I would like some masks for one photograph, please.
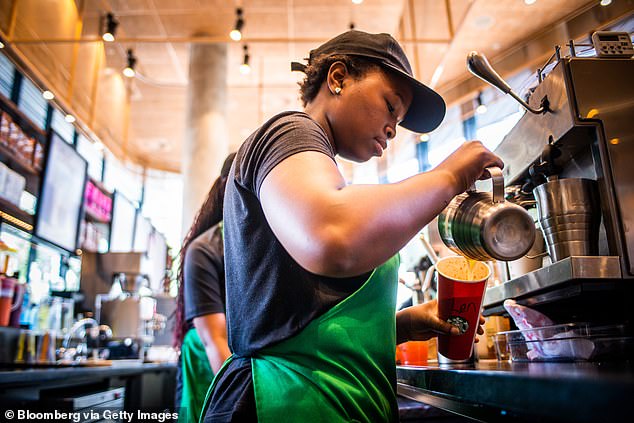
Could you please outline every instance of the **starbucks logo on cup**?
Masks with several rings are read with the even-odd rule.
[[[463,334],[468,330],[469,326],[467,320],[459,316],[450,316],[447,320],[447,322],[456,327],[460,330],[460,334]]]

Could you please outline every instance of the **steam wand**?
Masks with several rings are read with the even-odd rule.
[[[467,67],[470,72],[481,79],[499,89],[504,93],[510,95],[526,109],[535,114],[542,114],[549,111],[549,102],[546,95],[541,101],[540,107],[537,109],[532,108],[529,104],[516,94],[512,89],[500,76],[492,67],[485,56],[475,51],[473,51],[467,55]]]

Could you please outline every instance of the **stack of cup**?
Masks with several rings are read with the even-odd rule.
[[[555,179],[536,187],[533,192],[537,202],[540,226],[552,261],[556,262],[570,256],[589,256],[598,254],[598,233],[601,216],[599,203],[598,186],[595,180],[570,178],[568,179]]]

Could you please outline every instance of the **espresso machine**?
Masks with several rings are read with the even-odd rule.
[[[529,186],[541,204],[542,230],[547,240],[551,263],[500,285],[488,288],[483,302],[485,315],[504,315],[503,301],[510,298],[544,312],[557,321],[631,322],[633,317],[634,283],[634,85],[631,80],[634,73],[634,50],[628,33],[598,32],[592,38],[595,56],[578,57],[577,47],[588,50],[588,45],[570,43],[563,48],[557,46],[553,55],[537,73],[539,83],[527,99],[519,97],[492,68],[484,56],[472,51],[467,60],[468,69],[477,76],[515,98],[528,110],[495,150],[505,163],[504,178],[505,186]],[[590,185],[596,192],[577,202],[586,208],[566,224],[575,231],[557,232],[558,236],[580,233],[581,222],[588,222],[585,228],[593,234],[586,242],[590,248],[557,250],[559,240],[552,238],[553,228],[542,223],[547,221],[546,211],[558,197],[561,208],[576,202],[568,194],[552,193],[537,185],[575,179]]]

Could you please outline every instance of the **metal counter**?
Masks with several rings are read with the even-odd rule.
[[[474,365],[456,365],[448,367],[428,366],[423,367],[397,366],[397,390],[400,395],[482,421],[580,422],[621,421],[627,416],[629,421],[634,414],[634,364],[630,362],[600,363],[527,363],[499,362],[495,360],[482,360]]]

